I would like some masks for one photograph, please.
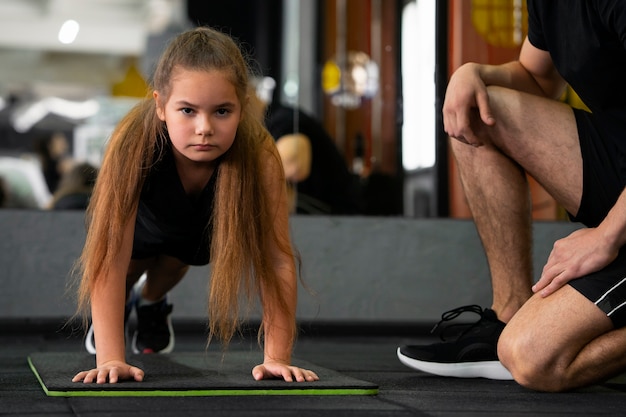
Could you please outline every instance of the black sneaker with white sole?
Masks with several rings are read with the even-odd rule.
[[[476,378],[480,377],[499,380],[513,380],[511,374],[499,361],[497,355],[497,343],[505,324],[499,320],[493,310],[474,305],[457,308],[444,313],[441,320],[435,327],[433,331],[446,322],[454,319],[463,313],[470,312],[477,313],[481,317],[477,322],[470,324],[455,324],[444,327],[440,333],[442,342],[428,345],[407,345],[397,348],[397,356],[402,363],[411,368],[428,373],[443,376],[466,378]],[[446,341],[443,336],[446,331],[455,328],[464,328],[454,341]]]
[[[173,351],[175,342],[174,333],[171,321],[171,315],[173,308],[172,304],[167,304],[167,297],[162,300],[151,304],[140,306],[138,303],[136,307],[137,315],[137,327],[132,340],[132,351],[136,354],[163,353],[169,353]]]

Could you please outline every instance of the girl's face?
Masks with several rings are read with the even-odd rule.
[[[230,148],[234,141],[238,126],[242,116],[242,108],[233,85],[221,71],[191,71],[183,69],[175,69],[173,73],[170,96],[166,103],[161,102],[165,99],[157,91],[153,93],[157,108],[157,114],[160,120],[165,121],[175,153],[193,162],[213,162]]]

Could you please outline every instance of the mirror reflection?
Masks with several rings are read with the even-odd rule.
[[[119,119],[147,92],[152,65],[169,39],[175,34],[193,25],[210,25],[235,35],[258,68],[253,76],[256,97],[265,105],[264,117],[280,151],[292,196],[294,214],[434,217],[448,214],[438,188],[447,188],[444,176],[436,178],[448,159],[437,154],[437,91],[435,83],[437,2],[412,0],[333,0],[313,2],[296,0],[233,0],[216,7],[199,0],[93,0],[87,5],[79,0],[5,0],[0,3],[0,183],[0,203],[3,207],[37,209],[83,209],[109,134]]]

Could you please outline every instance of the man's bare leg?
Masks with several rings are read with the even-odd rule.
[[[495,379],[510,379],[513,375],[499,363],[496,348],[504,326],[501,322],[508,322],[532,295],[533,265],[531,256],[532,234],[531,208],[527,173],[534,177],[568,212],[577,213],[582,191],[582,160],[573,110],[563,103],[500,87],[488,87],[489,105],[496,124],[485,125],[476,114],[471,121],[472,141],[477,147],[466,144],[463,137],[453,140],[451,145],[457,160],[464,189],[488,260],[493,288],[492,310],[481,310],[481,319],[455,340],[427,345],[407,345],[399,347],[397,353],[401,362],[414,369],[443,376],[472,377],[483,377]],[[448,318],[468,309],[461,308],[448,312]]]
[[[528,184],[525,174],[516,163],[489,144],[477,149],[453,140],[452,145],[459,168],[462,182],[471,212],[485,250],[492,278],[493,303],[492,308],[502,322],[507,322],[531,295],[532,277],[530,202]]]
[[[577,213],[582,193],[582,160],[573,112],[561,104],[499,88],[490,88],[490,102],[496,114],[496,127],[477,126],[478,131],[483,133],[486,145],[477,149],[457,142],[453,146],[470,206],[488,258],[493,285],[493,307],[502,321],[508,322],[499,339],[497,356],[518,382],[530,388],[545,391],[561,391],[583,386],[606,379],[626,369],[626,329],[614,330],[611,320],[594,304],[572,287],[566,285],[548,297],[534,296],[524,303],[531,293],[530,286],[532,278],[530,206],[524,172],[530,173],[570,213]]]
[[[576,213],[582,191],[582,162],[574,116],[570,108],[561,103],[514,91],[496,87],[489,87],[490,102],[496,121],[494,126],[484,126],[476,116],[475,129],[483,140],[484,146],[474,147],[452,139],[452,147],[459,169],[467,200],[487,256],[493,287],[493,308],[501,321],[508,322],[532,294],[531,288],[533,279],[531,206],[526,171],[530,174],[570,212]]]
[[[626,357],[624,349],[626,345],[626,327],[614,330],[611,320],[596,305],[570,286],[564,286],[555,293],[544,298],[536,294],[522,307],[505,328],[500,338],[498,349],[498,354],[501,361],[512,374],[517,382],[529,388],[544,391],[564,391],[592,384],[610,378],[626,369]]]

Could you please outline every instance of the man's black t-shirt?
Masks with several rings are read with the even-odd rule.
[[[576,92],[593,113],[594,125],[601,136],[612,142],[621,155],[624,162],[626,154],[626,0],[528,0],[529,20],[529,40],[535,47],[549,52],[555,66],[561,75]]]

